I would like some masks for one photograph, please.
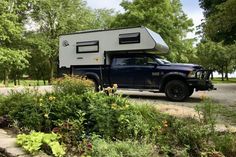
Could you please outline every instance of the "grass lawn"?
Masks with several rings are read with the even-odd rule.
[[[214,83],[236,83],[236,78],[229,78],[229,80],[221,81],[221,78],[215,78],[211,81]]]
[[[39,86],[37,85],[41,86],[45,84],[44,83],[43,80],[38,80],[40,81],[34,80],[20,80],[20,86]],[[14,87],[14,82],[13,81],[9,81],[9,83],[8,87]],[[0,87],[5,87],[3,83],[4,82],[0,80]],[[48,85],[48,84],[46,80],[46,85]]]

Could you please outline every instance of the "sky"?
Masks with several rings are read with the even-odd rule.
[[[187,15],[188,17],[192,19],[195,27],[201,24],[201,20],[204,18],[203,15],[203,10],[200,8],[198,0],[181,0],[181,2],[183,6],[183,10]],[[116,10],[116,11],[120,11],[120,12],[124,11],[122,7],[119,5],[122,0],[87,0],[87,4],[92,8],[112,8]],[[195,31],[188,33],[187,38],[191,38],[195,37]]]

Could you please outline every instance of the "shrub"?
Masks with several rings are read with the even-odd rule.
[[[19,127],[24,127],[28,128],[32,130],[40,130],[42,129],[42,125],[43,119],[42,113],[39,104],[38,106],[36,102],[37,100],[36,95],[29,92],[30,91],[27,91],[23,92],[13,92],[9,95],[1,102],[0,109],[0,115],[9,115],[10,119],[13,121],[17,121]]]
[[[175,134],[178,145],[185,146],[189,146],[189,153],[193,155],[194,156],[200,156],[201,151],[211,149],[211,145],[209,144],[209,140],[212,134],[211,129],[210,127],[206,125],[202,125],[196,121],[194,120],[187,119],[185,120],[176,120],[173,124],[173,133]]]
[[[105,141],[104,139],[96,138],[92,140],[93,149],[92,150],[92,156],[103,157],[145,157],[157,156],[157,154],[155,154],[155,147],[150,144],[140,143],[136,141],[115,141],[117,142],[109,141]]]
[[[225,156],[230,157],[234,157],[236,153],[236,135],[232,134],[224,134],[226,135],[215,136],[213,139],[215,146],[216,150],[217,150],[223,153]]]
[[[79,95],[85,93],[89,91],[93,91],[95,87],[94,83],[91,81],[86,79],[86,78],[79,76],[75,76],[71,77],[66,75],[65,76],[64,78],[60,78],[53,81],[54,88],[55,92],[59,93],[70,94],[77,94]]]

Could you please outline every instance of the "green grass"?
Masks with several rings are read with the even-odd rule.
[[[40,81],[34,80],[20,80],[20,86],[40,86],[44,85],[44,84],[43,80],[38,80]],[[15,86],[13,81],[9,81],[8,87],[14,87]],[[5,87],[3,83],[4,82],[0,80],[0,87]],[[48,85],[47,81],[46,80],[46,85]],[[19,86],[18,84],[17,86]]]
[[[236,83],[236,78],[229,78],[229,80],[226,80],[222,81],[221,78],[215,78],[211,81],[216,84],[223,83]]]

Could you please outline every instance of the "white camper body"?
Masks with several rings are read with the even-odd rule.
[[[85,65],[104,65],[105,63],[106,52],[113,53],[124,52],[128,52],[147,51],[159,53],[159,54],[168,53],[169,48],[160,35],[156,33],[145,27],[138,27],[134,28],[113,29],[109,30],[99,30],[79,32],[68,34],[61,35],[59,41],[59,67],[62,68],[62,67],[69,68],[72,66]],[[107,59],[105,64],[109,64],[109,60]]]

